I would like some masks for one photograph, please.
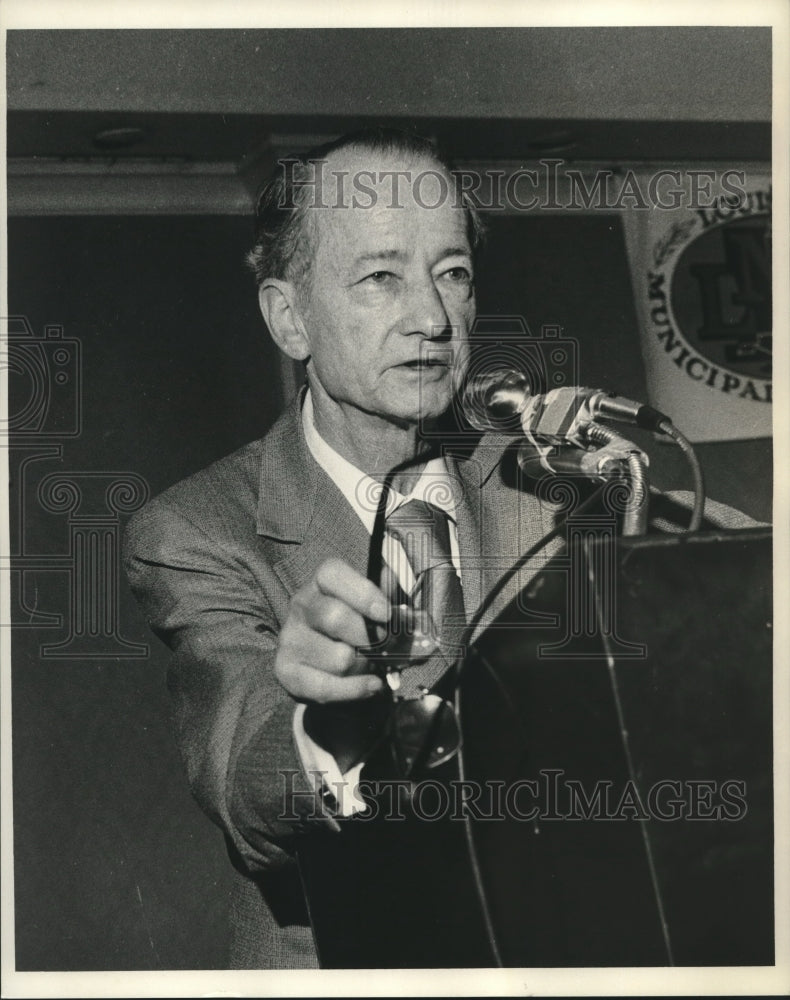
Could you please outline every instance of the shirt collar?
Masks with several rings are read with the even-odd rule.
[[[302,421],[305,438],[308,448],[316,462],[332,480],[357,514],[369,533],[372,533],[381,490],[381,484],[360,470],[331,447],[319,433],[314,422],[314,409],[309,388],[305,394],[302,410]],[[443,510],[455,522],[455,498],[444,457],[436,457],[427,462],[411,493],[407,496],[390,488],[387,503],[387,515],[409,500],[424,500]]]

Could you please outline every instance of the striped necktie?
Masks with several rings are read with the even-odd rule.
[[[452,562],[447,515],[440,509],[425,501],[411,500],[400,506],[387,518],[387,531],[403,546],[416,580],[414,603],[415,609],[429,612],[439,641],[447,654],[456,655],[456,646],[465,623],[463,593],[460,580]]]

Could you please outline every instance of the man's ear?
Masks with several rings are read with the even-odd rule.
[[[297,304],[296,290],[292,282],[271,278],[265,281],[259,288],[259,306],[264,320],[272,337],[281,350],[294,360],[303,361],[310,356],[310,346]]]

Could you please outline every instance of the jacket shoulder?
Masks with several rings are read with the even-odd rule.
[[[155,497],[137,513],[130,523],[173,515],[180,515],[209,534],[226,526],[238,524],[239,519],[254,521],[259,485],[261,458],[265,439],[260,439],[246,445],[171,486]]]

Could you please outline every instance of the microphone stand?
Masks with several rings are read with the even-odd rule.
[[[647,474],[648,458],[637,446],[608,427],[590,420],[579,428],[580,444],[564,445],[541,444],[530,431],[526,431],[518,453],[519,466],[528,474],[537,477],[546,473],[581,475],[603,482],[620,480],[625,483],[628,494],[624,507],[622,525],[622,536],[631,537],[645,534],[647,524],[649,486]]]
[[[627,450],[627,454],[618,458],[619,471],[630,481],[630,494],[626,502],[622,526],[622,533],[624,537],[644,535],[647,528],[649,486],[647,474],[647,456],[632,443],[609,428],[593,422],[586,429],[588,441],[601,444],[600,452],[604,452],[608,455],[612,452],[621,452],[624,445]],[[616,463],[612,461],[607,464],[609,468]]]

